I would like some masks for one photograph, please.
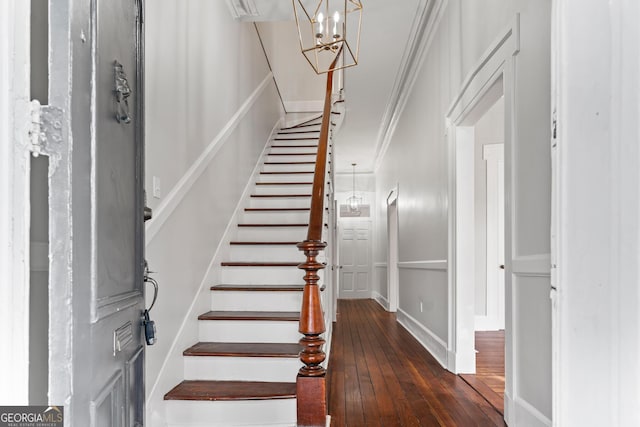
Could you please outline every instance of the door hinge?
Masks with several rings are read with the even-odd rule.
[[[51,150],[55,144],[59,144],[62,140],[62,120],[63,118],[62,109],[49,105],[41,105],[37,99],[30,102],[30,109],[29,144],[28,149],[35,158],[42,154],[47,155],[51,154]]]

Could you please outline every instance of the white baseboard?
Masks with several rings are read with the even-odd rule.
[[[513,399],[509,394],[505,392],[505,408],[504,418],[507,425],[512,426],[543,427],[552,427],[552,421],[539,411],[532,405],[528,402],[520,398]]]
[[[377,292],[373,290],[372,295],[373,299],[381,306],[387,311],[389,311],[389,303],[387,299]]]
[[[497,318],[492,317],[475,315],[475,331],[497,331],[504,328],[504,326],[501,328],[499,327]]]
[[[412,334],[425,349],[440,363],[442,367],[447,368],[447,344],[434,333],[419,322],[414,318],[401,309],[398,309],[397,316],[398,321],[408,332]]]

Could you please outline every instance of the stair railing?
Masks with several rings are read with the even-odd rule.
[[[305,281],[299,327],[299,331],[303,336],[300,341],[301,346],[300,359],[303,365],[299,371],[297,378],[297,426],[325,427],[327,414],[326,371],[322,364],[327,357],[323,349],[325,341],[322,335],[325,331],[325,324],[320,292],[318,271],[324,268],[324,264],[318,261],[317,257],[327,245],[322,239],[324,220],[325,181],[327,177],[327,168],[332,102],[333,80],[333,71],[328,71],[325,97],[313,184],[308,233],[305,241],[298,243],[297,247],[306,255],[306,262],[298,266],[305,271]],[[339,57],[339,53],[330,68],[334,68]]]

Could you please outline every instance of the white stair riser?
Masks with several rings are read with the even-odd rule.
[[[199,340],[205,342],[253,342],[276,343],[296,343],[300,340],[301,335],[298,331],[299,323],[296,321],[265,321],[243,320],[199,320]]]
[[[228,291],[211,291],[211,310],[231,311],[300,311],[302,302],[302,291]]]
[[[185,357],[184,378],[190,380],[247,381],[290,382],[295,382],[298,371],[302,365],[297,358],[242,357],[219,357],[202,356],[190,357]]]
[[[289,143],[288,141],[283,144],[277,144],[282,141],[277,141],[273,144],[277,146],[270,148],[268,154],[273,155],[284,153],[312,154],[317,154],[317,147],[296,147],[296,145],[312,145],[317,143],[317,141],[301,142],[297,142]]]
[[[305,284],[303,279],[305,272],[297,267],[222,267],[221,276],[221,283],[228,284],[242,285],[247,284],[264,284],[268,285],[273,284]],[[317,272],[321,279],[321,283],[324,276],[324,269]]]
[[[280,133],[274,136],[271,140],[273,144],[277,144],[283,141],[287,142],[287,140],[297,141],[297,143],[308,143],[318,139],[320,134],[320,126],[313,128],[314,127],[309,127],[305,129],[300,129],[295,131]],[[314,138],[312,139],[306,139],[308,138]]]
[[[230,259],[234,260],[252,262],[274,262],[278,261],[283,262],[291,262],[299,260],[304,260],[304,254],[294,245],[232,245],[231,248]]]
[[[281,164],[264,164],[263,167],[263,171],[270,172],[287,172],[296,171],[305,172],[314,171],[315,165],[313,164],[295,164],[291,165]],[[316,159],[307,159],[304,161],[313,161]]]
[[[312,184],[308,184],[304,185],[281,185],[283,186],[275,185],[258,185],[255,187],[254,194],[311,194],[312,188]]]
[[[307,182],[313,182],[313,173],[305,173],[303,174],[261,174],[257,177],[259,182],[298,182],[302,181]]]
[[[168,427],[228,427],[249,426],[272,427],[294,427],[296,423],[296,399],[274,399],[270,400],[219,401],[166,401]]]
[[[269,154],[265,161],[268,162],[302,162],[315,161],[316,157],[316,154],[304,155],[300,154],[296,155],[285,155]]]
[[[242,223],[262,224],[267,223],[290,224],[307,223],[311,212],[307,210],[301,211],[253,211],[245,212],[243,215]]]
[[[271,198],[251,197],[249,203],[249,207],[256,208],[310,208],[310,197],[277,197]]]
[[[302,241],[306,236],[308,227],[304,226],[294,226],[290,227],[238,227],[237,237],[239,241]]]
[[[303,284],[304,271],[295,267],[222,267],[221,278],[221,283],[228,284]]]

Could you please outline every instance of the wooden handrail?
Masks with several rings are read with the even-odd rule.
[[[298,374],[297,381],[297,425],[319,427],[326,425],[327,408],[326,393],[326,369],[321,365],[327,357],[322,348],[326,340],[321,336],[325,331],[325,327],[323,311],[318,283],[319,279],[318,271],[325,267],[317,259],[318,254],[326,247],[326,243],[322,241],[324,205],[324,195],[328,150],[329,130],[331,123],[331,117],[333,82],[333,71],[328,71],[325,97],[314,176],[307,239],[296,246],[306,255],[306,262],[298,266],[305,271],[305,284],[300,318],[299,331],[303,336],[300,340],[301,347],[300,358],[303,365]],[[330,68],[334,68],[341,53],[339,51]]]

